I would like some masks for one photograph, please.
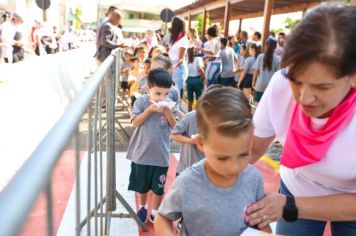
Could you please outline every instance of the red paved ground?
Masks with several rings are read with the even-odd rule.
[[[54,218],[54,235],[56,235],[66,207],[75,179],[75,151],[65,151],[55,167],[52,177],[52,189],[53,199],[52,199]],[[46,202],[44,194],[41,194],[36,204],[27,218],[26,222],[20,234],[22,236],[41,236],[47,235],[46,228],[47,225],[46,220]],[[84,153],[82,151],[80,158],[83,158]]]

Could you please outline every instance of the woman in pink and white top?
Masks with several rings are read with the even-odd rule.
[[[171,36],[169,55],[173,65],[173,69],[172,78],[174,82],[176,87],[180,92],[181,98],[183,94],[183,85],[188,75],[187,63],[186,58],[186,53],[189,46],[189,42],[186,35],[185,26],[185,22],[183,18],[177,16],[172,19]]]
[[[322,235],[327,221],[331,221],[331,228],[333,235],[356,235],[356,43],[356,8],[335,3],[321,5],[309,11],[291,34],[287,41],[281,65],[284,69],[275,73],[254,115],[254,123],[255,127],[252,151],[253,162],[263,155],[272,141],[277,138],[284,147],[281,160],[281,185],[279,194],[269,194],[262,200],[247,208],[247,221],[252,225],[257,225],[261,228],[273,221],[279,220],[277,224],[277,233],[284,235]]]

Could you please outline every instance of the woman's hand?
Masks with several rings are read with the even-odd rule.
[[[286,196],[281,194],[275,193],[268,193],[264,198],[248,207],[246,211],[247,215],[245,220],[252,226],[258,225],[260,229],[264,228],[270,223],[278,220],[282,218],[283,210],[286,203]]]

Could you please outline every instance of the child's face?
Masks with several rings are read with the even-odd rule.
[[[144,70],[147,74],[148,73],[151,67],[151,64],[147,63],[144,63]]]
[[[252,135],[252,130],[249,130],[236,137],[232,137],[221,135],[212,128],[209,131],[208,137],[204,138],[200,136],[197,139],[197,144],[200,150],[205,153],[206,160],[205,165],[208,176],[214,184],[223,187],[230,186],[234,184],[238,176],[247,166],[250,160],[250,154]]]
[[[147,87],[147,92],[151,100],[153,100],[155,102],[163,101],[167,99],[168,97],[170,88],[164,88],[156,86],[150,87],[152,88]]]
[[[145,51],[146,50],[142,49],[138,52],[138,54],[140,58],[144,58],[145,56]]]
[[[131,56],[129,54],[125,54],[125,62],[128,63],[131,61]]]
[[[139,60],[135,60],[133,63],[134,69],[138,69],[139,67]]]

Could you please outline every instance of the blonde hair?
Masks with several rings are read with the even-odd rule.
[[[197,114],[197,129],[199,135],[206,139],[208,137],[209,131],[213,129],[222,135],[233,137],[239,136],[240,134],[249,130],[253,127],[251,108],[243,93],[234,88],[228,87],[223,87],[219,88],[215,88],[205,93],[198,102],[196,110]]]

